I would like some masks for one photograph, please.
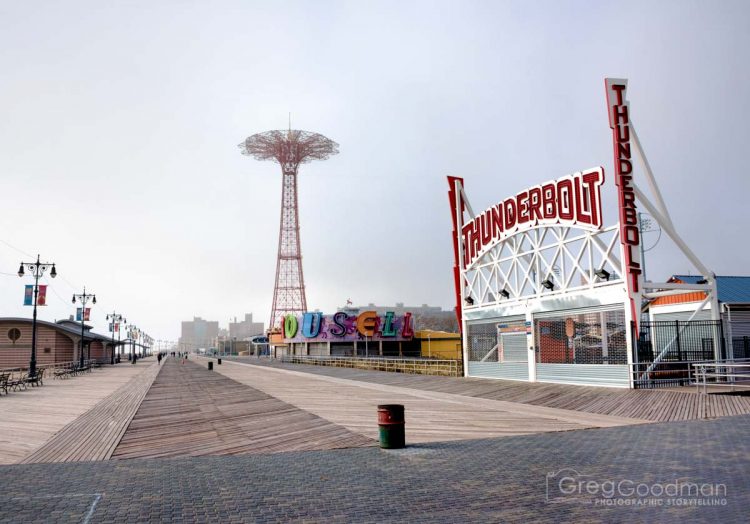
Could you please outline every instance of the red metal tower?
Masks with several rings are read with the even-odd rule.
[[[338,144],[322,135],[310,132],[290,129],[286,131],[275,130],[253,135],[238,145],[243,153],[258,160],[273,160],[278,162],[282,169],[282,192],[280,226],[275,284],[269,328],[273,327],[280,318],[289,313],[297,314],[305,312],[307,308],[302,262],[298,205],[297,177],[299,165],[314,160],[324,160],[338,153]]]

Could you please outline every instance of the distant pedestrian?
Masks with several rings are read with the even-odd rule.
[[[159,366],[161,363],[162,358],[162,354],[160,353],[158,353],[157,358]]]

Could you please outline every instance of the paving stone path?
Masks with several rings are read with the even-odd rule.
[[[423,444],[391,452],[372,448],[252,455],[0,466],[0,522],[511,522],[713,522],[717,523],[746,522],[750,493],[750,415],[704,421],[673,422],[479,440]],[[552,501],[548,500],[548,475],[566,469],[561,474],[605,485],[606,481],[665,486],[676,481],[727,487],[720,497],[679,497],[683,502],[664,497],[626,498],[611,506],[601,505],[602,498],[563,495],[556,486],[562,475],[551,475]],[[663,501],[661,506],[648,505],[651,499]]]

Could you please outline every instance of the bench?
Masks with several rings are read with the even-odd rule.
[[[16,391],[22,388],[25,390],[26,388],[26,377],[22,377],[14,378],[11,375],[8,379],[8,387]]]
[[[29,372],[24,379],[27,384],[31,384],[32,387],[37,386],[43,386],[44,369],[40,369],[32,376]]]
[[[74,371],[70,368],[59,368],[61,369],[56,369],[54,372],[54,376],[57,378],[64,378],[70,376],[73,372]]]
[[[9,382],[10,374],[8,373],[2,373],[4,374],[0,374],[0,390],[4,391],[6,395],[8,394]]]

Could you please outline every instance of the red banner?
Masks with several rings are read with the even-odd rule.
[[[37,305],[40,306],[46,306],[46,297],[47,285],[39,285],[38,288]]]

